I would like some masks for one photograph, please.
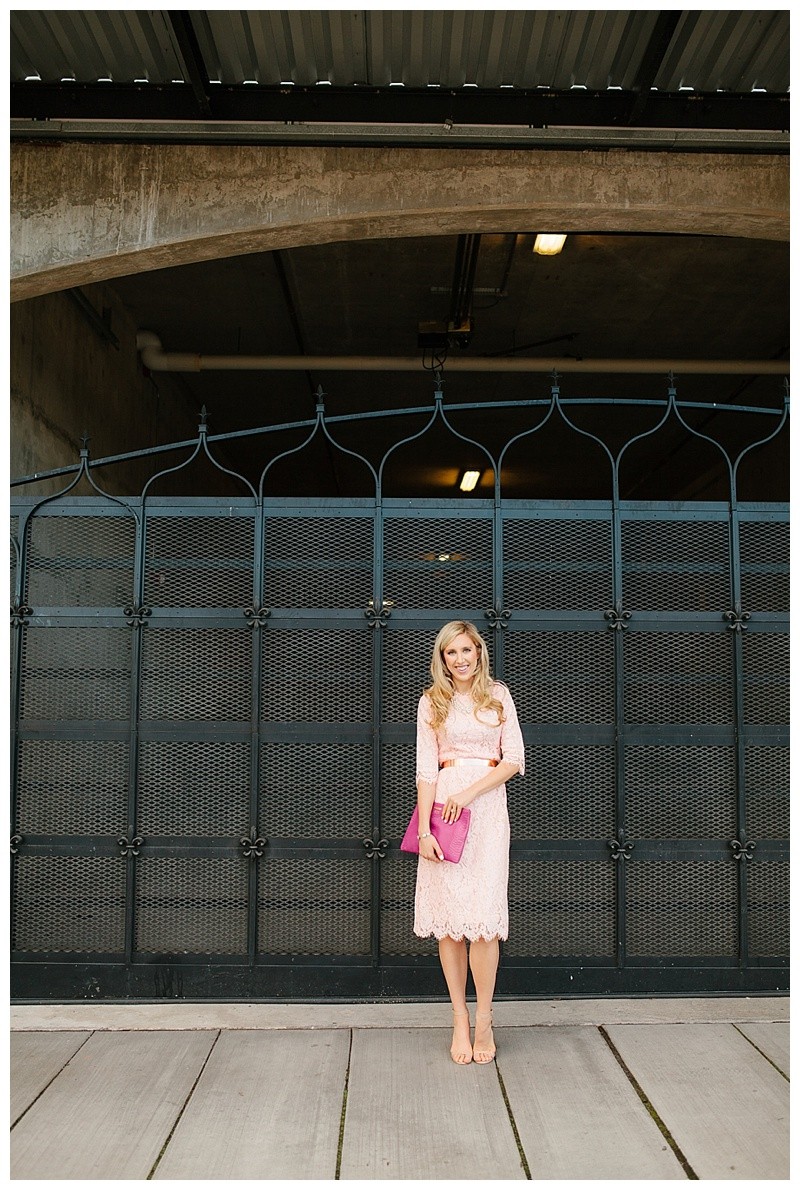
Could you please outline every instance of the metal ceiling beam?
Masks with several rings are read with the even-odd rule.
[[[653,31],[646,47],[631,90],[638,96],[631,110],[629,118],[629,125],[636,126],[645,107],[647,98],[654,84],[673,37],[683,15],[678,9],[659,13]]]
[[[584,90],[444,88],[289,86],[275,88],[252,85],[230,86],[209,84],[210,121],[250,121],[307,122],[342,124],[471,125],[668,128],[673,129],[737,129],[785,131],[789,128],[789,95],[682,92],[678,93]],[[12,82],[10,109],[12,119],[47,120],[196,120],[198,98],[192,85],[181,84],[48,83],[38,82]]]
[[[184,65],[196,106],[196,114],[203,118],[213,118],[210,101],[210,80],[192,23],[190,13],[181,11],[171,11],[167,13]]]

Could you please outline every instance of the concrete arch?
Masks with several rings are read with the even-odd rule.
[[[304,147],[15,142],[11,155],[11,231],[12,299],[21,299],[119,276],[216,258],[341,240],[527,230],[660,232],[789,239],[789,172],[787,156],[605,150],[601,151]]]

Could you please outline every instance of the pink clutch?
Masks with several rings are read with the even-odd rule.
[[[441,847],[445,860],[456,863],[460,860],[469,829],[470,813],[469,808],[463,808],[460,816],[456,822],[443,822],[442,817],[442,804],[434,803],[431,815],[431,832]],[[418,809],[416,806],[400,845],[402,851],[419,854],[419,824]]]

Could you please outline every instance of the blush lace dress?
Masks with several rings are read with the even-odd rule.
[[[471,823],[460,863],[418,860],[413,932],[417,935],[474,939],[508,938],[508,877],[510,833],[505,784],[477,797],[470,805]],[[420,699],[417,716],[417,779],[436,785],[435,801],[443,803],[449,794],[461,792],[486,771],[474,765],[458,765],[439,769],[441,760],[461,757],[503,759],[519,766],[520,773],[524,773],[524,749],[516,709],[507,687],[497,682],[492,692],[505,708],[505,722],[497,726],[495,714],[484,710],[476,717],[471,695],[454,694],[447,720],[435,733],[430,724],[430,707],[425,694]]]

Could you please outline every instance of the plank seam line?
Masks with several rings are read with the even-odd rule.
[[[508,1116],[523,1170],[527,1180],[532,1180],[532,1176],[513,1113],[510,1102],[497,1060],[495,1059],[495,1068],[499,1085]]]
[[[617,1061],[646,1110],[666,1140],[687,1176],[691,1180],[699,1180],[699,1177],[692,1167],[653,1105],[614,1044],[604,1025],[599,1025],[598,1030]]]
[[[13,1122],[10,1129],[11,1132],[38,1101],[46,1091],[55,1081],[92,1037],[95,1033],[92,1030],[74,1052],[46,1084],[30,1103]]]
[[[337,1150],[336,1166],[334,1180],[340,1180],[344,1141],[347,1104],[354,1032],[351,1027],[350,1034],[347,1064],[344,1081]]]
[[[146,1179],[151,1181],[188,1106],[222,1032],[221,1028],[215,1037],[181,1109],[176,1118]]]
[[[790,1082],[790,1078],[752,1039],[745,1034],[739,1026],[733,1023],[734,1028],[755,1050],[788,1082]]]

